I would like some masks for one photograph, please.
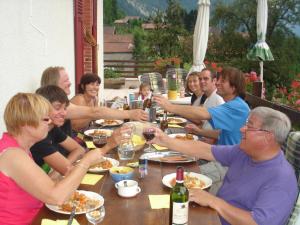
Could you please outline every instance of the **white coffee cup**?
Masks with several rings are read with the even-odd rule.
[[[138,182],[133,180],[122,180],[115,184],[115,186],[118,190],[118,194],[123,197],[132,197],[136,195],[141,192],[141,188],[138,186]]]

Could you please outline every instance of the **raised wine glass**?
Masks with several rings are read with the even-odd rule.
[[[152,140],[155,136],[155,131],[154,127],[150,127],[148,126],[144,128],[143,131],[143,135],[146,140],[147,141],[148,141]],[[148,147],[144,149],[144,152],[154,152],[155,150],[150,143],[149,145],[148,143]]]
[[[88,210],[86,214],[86,219],[87,217],[88,222],[94,225],[96,225],[102,222],[105,216],[105,208],[103,204],[101,207],[97,209],[92,209],[94,208],[88,209]]]
[[[93,137],[93,141],[94,145],[98,148],[101,148],[107,144],[107,135],[103,134],[95,134]]]

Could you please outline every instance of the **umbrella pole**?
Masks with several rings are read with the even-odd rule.
[[[259,62],[260,66],[260,81],[263,82],[263,61],[261,61]]]

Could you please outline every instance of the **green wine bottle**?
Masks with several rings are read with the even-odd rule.
[[[177,167],[176,172],[176,183],[175,185],[172,189],[170,195],[170,207],[169,224],[172,225],[187,225],[188,223],[188,210],[189,204],[188,200],[189,194],[188,190],[184,185],[184,168],[182,167]]]

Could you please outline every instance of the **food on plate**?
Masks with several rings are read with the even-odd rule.
[[[88,207],[94,206],[94,208],[96,208],[101,205],[101,204],[100,200],[97,200],[90,198],[84,194],[77,191],[75,192],[74,192],[69,200],[60,206],[59,205],[60,210],[67,212],[71,212],[74,205],[76,205],[76,212],[80,212],[87,211],[88,209]]]
[[[185,140],[194,140],[194,136],[191,134],[188,134],[184,135],[176,135],[175,137],[176,139]]]
[[[170,161],[185,161],[189,159],[185,156],[180,156],[180,155],[178,156],[168,156],[160,157],[161,162],[162,161],[167,161],[165,162]]]
[[[105,160],[90,167],[92,169],[109,169],[113,166],[110,160],[106,159]]]
[[[199,188],[203,189],[205,186],[206,185],[204,181],[200,180],[198,177],[187,175],[189,174],[185,174],[184,179],[184,183],[185,185],[188,189],[193,188]],[[174,177],[170,182],[171,186],[173,187],[176,183],[176,177]]]
[[[179,118],[168,118],[167,121],[168,119],[168,123],[183,123],[183,120]]]
[[[99,130],[95,129],[90,135],[92,136],[101,135],[107,135],[107,136],[111,134],[108,134],[108,132],[104,130]]]
[[[100,124],[105,125],[119,125],[119,122],[115,120],[112,120],[106,119]]]

